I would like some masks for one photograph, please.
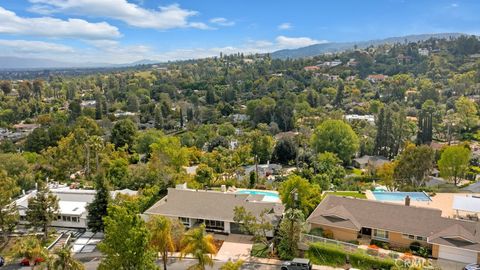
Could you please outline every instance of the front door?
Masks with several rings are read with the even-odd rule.
[[[370,228],[365,228],[363,226],[360,232],[361,234],[367,236],[371,236],[372,234],[372,229]]]

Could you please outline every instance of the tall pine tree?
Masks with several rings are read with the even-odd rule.
[[[104,232],[104,224],[103,219],[107,214],[107,210],[110,199],[110,194],[107,185],[105,177],[103,174],[99,174],[96,178],[96,192],[95,197],[92,203],[87,206],[88,214],[88,218],[87,216],[88,221],[87,225],[89,229],[93,232]]]

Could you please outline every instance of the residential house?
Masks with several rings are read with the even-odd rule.
[[[386,80],[388,77],[387,75],[379,74],[372,74],[367,76],[367,80],[371,82],[372,83],[382,82]]]
[[[254,172],[258,172],[258,177],[264,178],[281,173],[282,165],[278,164],[272,164],[268,163],[266,164],[251,165],[246,167],[245,166],[244,176],[248,177],[252,171]]]
[[[357,158],[356,157],[353,161],[353,165],[357,168],[361,169],[365,169],[369,167],[377,168],[390,161],[388,159],[382,156],[374,156],[364,155],[364,156]]]
[[[274,226],[278,226],[283,213],[284,207],[280,202],[272,202],[266,195],[248,194],[241,194],[233,192],[225,192],[202,190],[195,190],[186,188],[186,185],[180,185],[175,188],[169,188],[167,195],[156,203],[143,214],[146,217],[158,215],[180,220],[187,228],[197,227],[201,224],[205,224],[207,230],[211,232],[243,234],[240,225],[234,221],[234,211],[235,207],[244,207],[247,212],[251,212],[254,216],[259,217],[262,212],[267,211],[267,217]],[[266,235],[273,238],[273,230]]]
[[[52,222],[51,226],[54,227],[68,228],[87,229],[87,215],[88,217],[87,205],[93,202],[97,190],[74,189],[64,186],[58,186],[52,185],[51,191],[59,200],[59,207],[58,218]],[[33,190],[15,201],[15,203],[19,213],[20,224],[24,225],[28,223],[26,219],[26,212],[28,208],[28,200],[36,196],[37,191]],[[111,191],[110,194],[113,199],[117,194],[136,195],[138,192],[126,189],[125,189],[121,190]]]
[[[419,55],[424,56],[428,56],[429,54],[429,50],[426,48],[419,48],[418,51]]]
[[[320,69],[320,67],[316,66],[305,66],[303,69],[306,71],[316,71]]]
[[[361,120],[369,122],[371,124],[375,124],[375,119],[374,115],[363,115],[351,114],[347,114],[349,115],[345,115],[345,119],[349,122],[351,122],[357,120]],[[363,104],[359,104],[358,106],[363,106]]]
[[[412,242],[417,242],[432,250],[432,257],[465,263],[473,263],[480,262],[480,222],[446,218],[441,216],[442,212],[438,209],[417,207],[406,205],[391,203],[334,196],[327,196],[308,217],[307,222],[310,229],[319,228],[332,233],[334,239],[345,241],[368,241],[372,239],[389,243],[390,246],[408,248]]]

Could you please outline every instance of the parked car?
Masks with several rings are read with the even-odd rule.
[[[4,258],[0,256],[0,267],[4,266],[5,262],[5,259]]]
[[[480,264],[470,264],[466,265],[463,269],[466,270],[480,270]]]
[[[309,259],[297,258],[296,258],[291,261],[284,262],[281,267],[281,270],[311,270],[312,268],[312,264],[311,264]]]
[[[30,260],[26,258],[24,258],[20,263],[21,266],[30,266]],[[43,258],[36,258],[34,261],[34,265],[37,265],[45,261]]]

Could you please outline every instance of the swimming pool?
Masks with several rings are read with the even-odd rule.
[[[244,189],[246,190],[239,190],[234,193],[238,194],[242,194],[259,195],[264,195],[264,197],[263,201],[267,201],[276,202],[280,200],[278,193],[270,191],[266,191],[254,190]]]
[[[372,193],[377,201],[404,201],[406,196],[408,195],[411,199],[413,201],[431,201],[430,197],[425,193],[423,192],[391,192],[373,191]]]

